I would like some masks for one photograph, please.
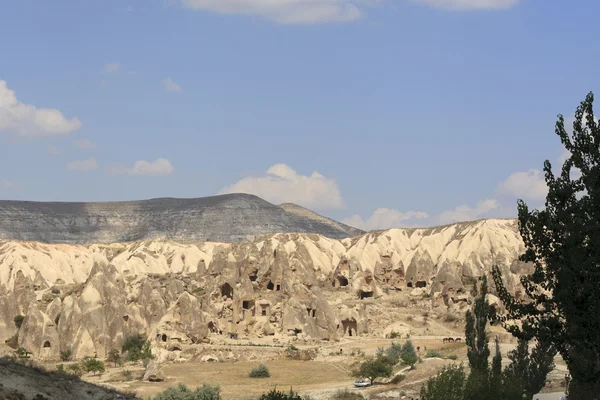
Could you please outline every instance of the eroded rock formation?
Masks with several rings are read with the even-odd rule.
[[[396,229],[365,234],[351,239],[337,240],[314,234],[283,233],[235,244],[204,243],[196,244],[150,241],[105,245],[50,245],[33,242],[5,242],[0,244],[0,338],[16,338],[19,345],[44,358],[57,358],[61,351],[68,349],[78,358],[88,355],[106,356],[111,349],[120,347],[126,337],[138,333],[146,335],[162,358],[180,359],[185,346],[202,346],[227,338],[271,338],[274,342],[307,341],[335,341],[344,336],[380,335],[411,330],[390,316],[411,304],[398,304],[388,311],[378,306],[381,300],[403,293],[410,299],[422,298],[433,311],[463,313],[468,307],[472,285],[496,263],[504,272],[509,289],[519,294],[518,277],[531,268],[516,261],[524,249],[514,220],[485,220],[428,229]],[[25,316],[20,329],[15,326],[14,317]]]

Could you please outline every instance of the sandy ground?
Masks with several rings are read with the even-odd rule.
[[[224,400],[243,399],[255,399],[261,394],[275,388],[286,391],[290,389],[308,395],[317,400],[327,400],[336,390],[347,389],[369,395],[396,389],[404,390],[419,389],[424,381],[448,363],[459,362],[466,357],[466,348],[464,344],[456,343],[445,344],[438,340],[413,338],[413,343],[421,348],[421,356],[425,355],[424,348],[440,350],[444,355],[457,355],[458,361],[435,359],[424,359],[415,370],[405,372],[406,379],[398,385],[378,384],[368,388],[356,389],[353,385],[354,379],[349,375],[355,365],[361,360],[361,356],[351,356],[352,351],[362,351],[367,355],[374,354],[378,347],[388,347],[393,340],[371,339],[357,339],[321,347],[321,354],[314,361],[299,361],[282,359],[265,362],[271,373],[271,377],[263,379],[248,378],[248,372],[260,361],[246,362],[202,363],[196,362],[177,364],[166,364],[163,368],[167,381],[155,383],[137,381],[123,382],[122,370],[130,369],[135,377],[141,375],[144,371],[127,366],[120,368],[111,368],[101,378],[85,376],[85,379],[97,383],[109,384],[123,390],[134,391],[141,397],[147,398],[181,382],[190,387],[200,386],[204,383],[220,386]],[[344,350],[342,356],[329,353],[338,352],[340,348]]]

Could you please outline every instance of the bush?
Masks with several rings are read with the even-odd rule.
[[[401,333],[393,331],[389,333],[388,336],[389,339],[400,339],[401,337]]]
[[[434,377],[432,377],[422,386],[420,394],[421,400],[463,400],[465,393],[465,386],[467,377],[462,365],[460,366],[449,366],[442,369],[441,373]]]
[[[259,400],[309,400],[308,396],[304,399],[297,393],[293,392],[290,388],[290,392],[286,393],[282,391],[278,391],[275,389],[273,389],[267,393],[262,394],[259,398]]]
[[[397,374],[399,375],[395,375],[390,381],[391,384],[398,384],[404,380],[405,379],[405,375],[401,374]]]
[[[122,346],[122,352],[127,353],[126,360],[134,362],[139,360],[143,360],[146,366],[150,360],[155,358],[152,354],[150,343],[141,334],[137,334],[126,338],[126,339]]]
[[[23,321],[25,318],[25,316],[21,315],[16,315],[13,320],[16,327],[19,330],[22,325]]]
[[[451,360],[456,360],[458,359],[457,355],[451,354],[453,355],[449,355],[447,358]]]
[[[443,356],[439,351],[432,349],[428,349],[427,353],[425,354],[424,358],[443,358]]]
[[[129,381],[133,379],[133,375],[132,371],[127,369],[127,370],[122,371],[122,373],[121,373],[124,379],[127,379],[125,380]]]
[[[60,355],[61,361],[68,361],[70,360],[72,356],[72,352],[71,349],[68,349],[60,351]]]
[[[339,389],[339,390],[335,392],[331,398],[331,400],[363,400],[364,396],[360,393],[348,390],[349,389]]]
[[[458,321],[458,317],[457,317],[454,315],[449,313],[444,315],[443,320],[445,322],[450,323]]]
[[[221,399],[219,386],[212,386],[204,384],[202,387],[199,387],[194,390],[189,389],[186,385],[180,383],[176,387],[171,387],[153,397],[150,397],[149,400],[219,400]]]
[[[30,358],[29,355],[32,354],[31,352],[26,349],[22,347],[19,347],[16,351],[16,355],[21,359],[26,359]]]
[[[83,371],[80,365],[78,364],[72,364],[68,366],[67,367],[66,369],[72,373],[78,376],[81,376],[83,373]]]
[[[262,363],[257,366],[257,367],[252,369],[249,374],[249,377],[254,378],[266,378],[270,377],[270,373],[267,366]]]

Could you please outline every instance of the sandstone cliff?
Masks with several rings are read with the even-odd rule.
[[[161,359],[178,359],[187,346],[198,346],[230,337],[246,338],[271,337],[274,342],[303,341],[334,341],[349,335],[378,335],[410,328],[398,325],[392,314],[407,306],[400,303],[392,309],[385,301],[397,295],[422,300],[428,309],[461,314],[467,309],[474,280],[490,271],[492,264],[503,268],[509,289],[519,293],[518,277],[529,270],[517,261],[524,248],[514,220],[482,220],[427,229],[396,229],[369,233],[349,239],[337,240],[314,234],[281,233],[235,244],[206,243],[196,244],[150,241],[104,245],[55,245],[10,241],[0,244],[0,337],[13,340],[43,358],[56,358],[61,350],[70,349],[76,357],[96,354],[103,357],[113,348],[118,348],[127,336],[140,332],[150,338]],[[13,320],[18,314],[26,317],[18,331]]]

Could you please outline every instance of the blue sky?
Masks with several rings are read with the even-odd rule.
[[[141,199],[159,197],[199,197],[234,191],[252,192],[274,203],[295,202],[326,215],[367,229],[435,224],[475,218],[515,216],[517,197],[539,206],[545,194],[540,170],[544,159],[559,160],[562,147],[553,132],[557,113],[570,117],[587,92],[599,89],[600,53],[598,49],[600,3],[596,1],[485,0],[218,0],[24,1],[4,4],[0,18],[0,198],[48,201],[93,201]]]

